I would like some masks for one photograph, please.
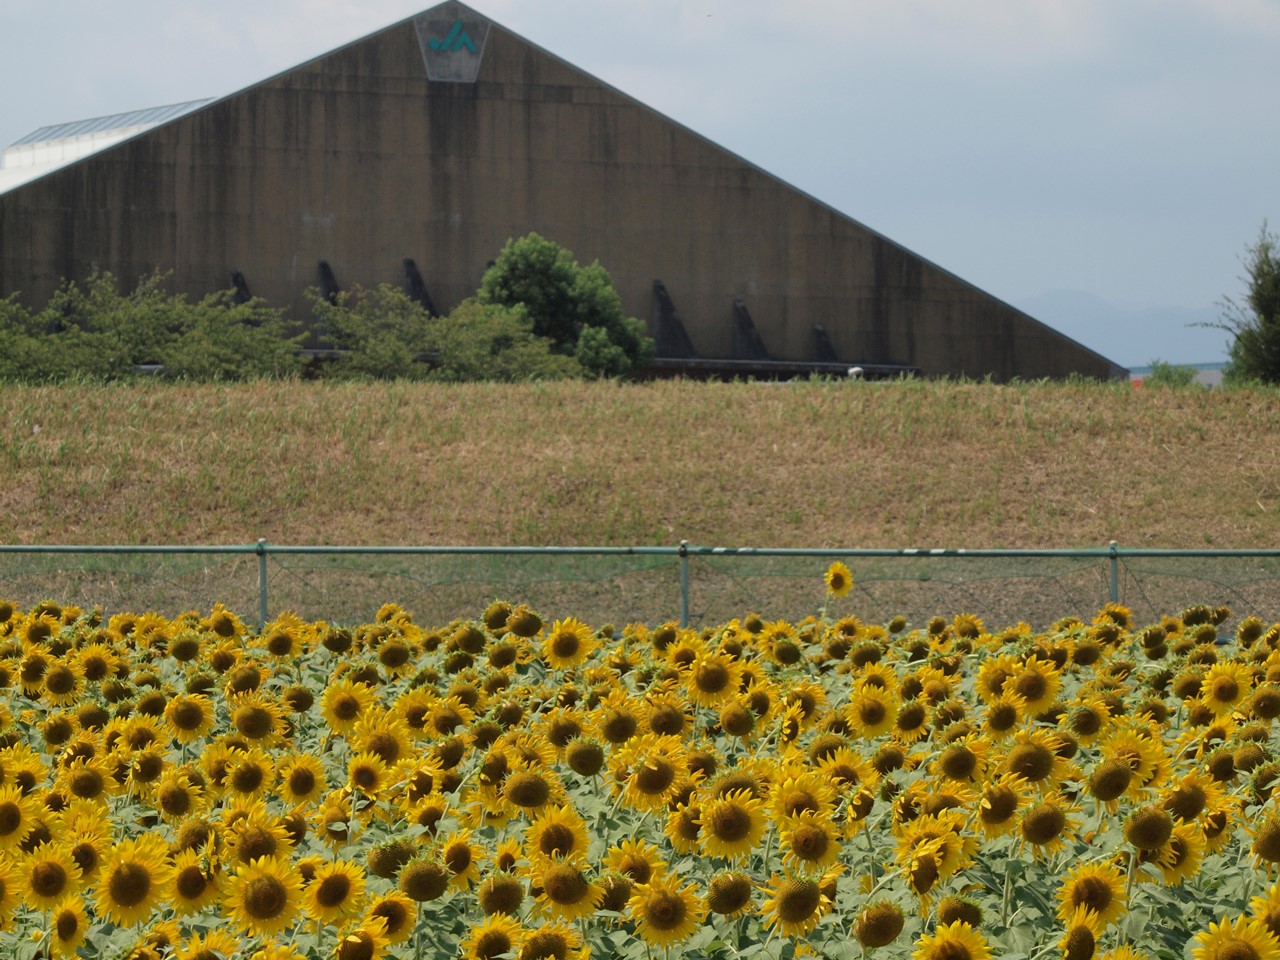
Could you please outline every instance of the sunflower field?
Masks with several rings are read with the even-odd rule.
[[[1280,960],[1280,625],[1200,605],[1139,625],[1120,604],[1037,631],[1023,623],[992,628],[971,614],[864,624],[850,606],[851,571],[836,562],[815,589],[814,615],[791,623],[751,614],[699,631],[668,624],[593,625],[496,600],[474,618],[426,625],[392,602],[360,626],[310,622],[285,613],[255,632],[224,606],[174,616],[93,611],[55,602],[0,607],[0,952],[24,960],[40,957],[294,960],[459,957],[476,960],[607,957],[784,960],[800,956],[934,959]]]

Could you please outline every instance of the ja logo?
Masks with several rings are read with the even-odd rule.
[[[427,43],[432,50],[440,52],[458,52],[465,49],[472,53],[477,53],[477,47],[475,43],[465,30],[459,18],[453,23],[452,27],[444,39],[432,38]]]

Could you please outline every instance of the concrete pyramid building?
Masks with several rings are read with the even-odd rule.
[[[474,292],[484,269],[509,238],[535,231],[568,247],[583,262],[598,260],[613,274],[628,312],[648,320],[662,355],[673,364],[722,361],[907,367],[932,375],[1013,377],[1124,376],[1124,369],[458,3],[447,2],[260,83],[205,105],[0,195],[0,293],[43,304],[63,278],[81,280],[95,270],[109,270],[128,285],[156,270],[172,271],[174,288],[195,297],[234,285],[306,317],[306,288],[400,283],[444,311]]]

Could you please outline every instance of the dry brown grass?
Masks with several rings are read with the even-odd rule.
[[[752,384],[648,383],[566,383],[535,386],[265,383],[246,386],[6,387],[0,394],[0,512],[8,519],[4,541],[20,543],[241,543],[264,537],[276,543],[356,544],[674,544],[682,538],[698,544],[824,547],[1074,547],[1106,544],[1194,548],[1276,546],[1280,520],[1280,392],[1143,389],[1089,384],[999,386],[940,382]]]

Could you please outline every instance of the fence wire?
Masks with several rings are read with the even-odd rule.
[[[573,615],[594,625],[677,621],[705,627],[752,613],[771,619],[796,620],[823,613],[881,623],[900,615],[917,627],[933,616],[977,615],[993,630],[1024,621],[1040,629],[1068,615],[1088,620],[1113,599],[1129,607],[1140,624],[1197,604],[1230,607],[1235,615],[1280,622],[1280,551],[1169,551],[1114,548],[1056,551],[738,550],[695,546],[618,548],[386,548],[277,546],[261,543],[218,547],[0,546],[0,596],[27,608],[45,598],[111,612],[153,610],[169,616],[222,603],[253,623],[291,610],[306,619],[348,623],[368,621],[385,601],[400,603],[425,625],[476,617],[494,598],[527,603],[548,619]],[[827,598],[821,577],[836,558],[851,567],[856,587],[844,598]]]

